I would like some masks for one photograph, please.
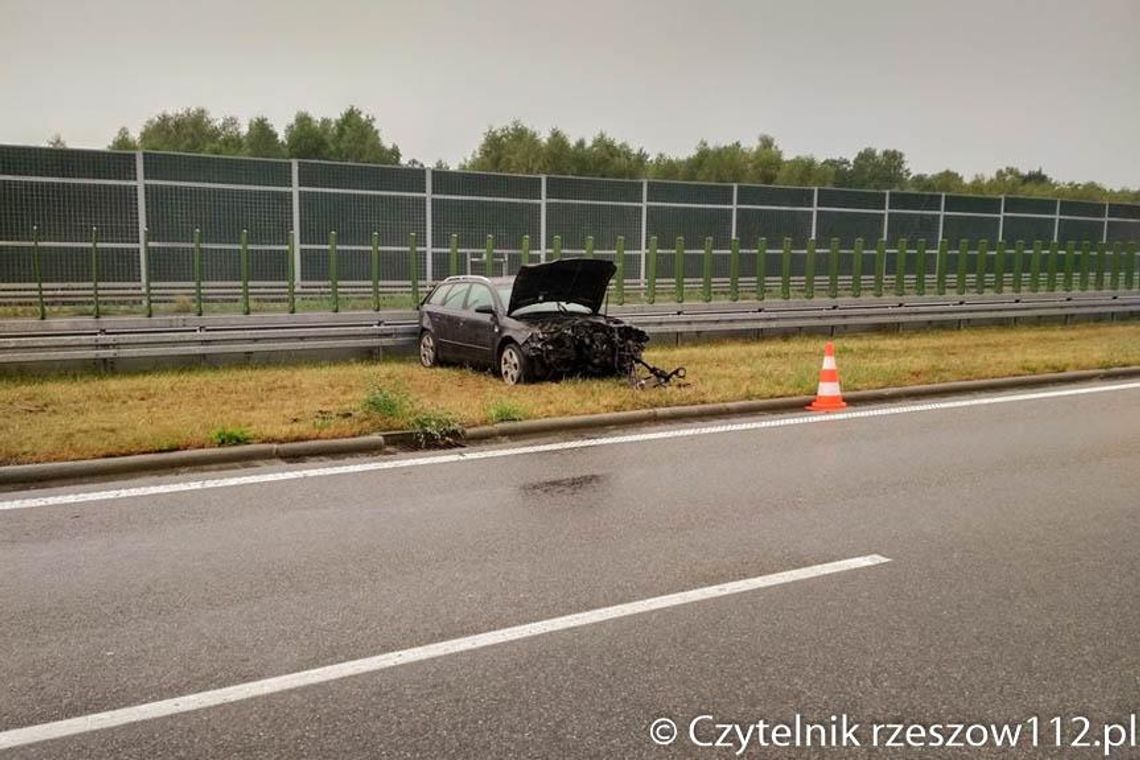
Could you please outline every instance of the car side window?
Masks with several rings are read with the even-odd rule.
[[[450,291],[446,294],[440,306],[443,308],[455,309],[457,310],[462,308],[464,300],[470,287],[468,283],[460,283],[452,286]]]
[[[473,311],[478,307],[482,305],[493,305],[493,298],[490,289],[483,285],[479,284],[473,284],[468,295],[465,310],[469,311]]]
[[[434,305],[442,305],[447,294],[454,286],[451,284],[442,284],[435,289],[428,298],[427,303]]]

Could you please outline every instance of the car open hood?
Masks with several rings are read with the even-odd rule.
[[[602,308],[608,284],[616,270],[615,265],[608,261],[597,259],[570,258],[537,265],[521,267],[515,278],[508,307],[508,314],[535,304],[560,301],[582,305],[595,314]]]

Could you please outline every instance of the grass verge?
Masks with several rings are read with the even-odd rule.
[[[31,463],[213,446],[234,442],[232,435],[216,436],[218,430],[236,431],[248,442],[275,442],[342,437],[417,426],[451,419],[466,427],[521,417],[529,419],[666,406],[810,394],[815,390],[824,339],[814,335],[797,337],[652,348],[646,357],[661,367],[687,366],[688,386],[636,391],[619,380],[574,380],[509,388],[489,374],[456,368],[426,370],[410,360],[291,366],[212,368],[118,375],[91,374],[0,378],[0,464]],[[869,333],[836,338],[837,356],[845,391],[1140,364],[1140,323],[928,331],[896,334]]]

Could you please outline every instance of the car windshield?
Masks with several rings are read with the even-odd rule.
[[[513,314],[530,314],[542,312],[566,312],[578,314],[591,314],[590,309],[580,304],[559,301],[530,304],[517,310]],[[504,306],[509,306],[513,284],[506,284],[497,287],[496,289]]]

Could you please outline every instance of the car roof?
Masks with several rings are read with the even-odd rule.
[[[493,286],[508,285],[513,283],[515,279],[513,276],[509,277],[503,277],[489,278],[479,275],[453,275],[445,278],[438,284],[447,284],[463,282],[479,282]]]

